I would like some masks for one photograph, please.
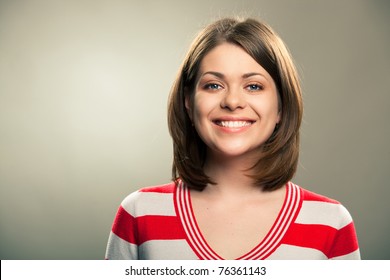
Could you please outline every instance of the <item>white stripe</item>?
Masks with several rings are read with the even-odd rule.
[[[175,211],[173,203],[173,194],[171,193],[142,192],[137,191],[129,195],[122,201],[121,206],[130,214],[134,217],[148,215],[176,216]]]
[[[179,205],[182,209],[181,210],[182,223],[185,228],[186,233],[192,245],[201,256],[204,259],[214,259],[207,249],[207,244],[205,249],[204,243],[200,237],[199,239],[199,234],[197,231],[196,223],[192,214],[192,210],[190,206],[189,195],[189,190],[185,187],[182,181],[179,187],[179,195],[180,193]]]
[[[184,194],[184,190],[182,184],[182,182],[181,181],[177,188],[177,204],[179,211],[179,215],[183,226],[187,236],[189,240],[193,247],[196,247],[196,244],[194,244],[193,238],[192,236],[193,234],[188,226],[188,218],[185,209],[185,199],[183,198]]]
[[[193,238],[193,233],[189,227],[188,224],[188,218],[184,208],[185,208],[184,189],[181,181],[177,188],[177,195],[176,200],[178,208],[179,214],[179,216],[182,222],[182,224],[191,245],[197,249],[198,247]],[[205,256],[201,254],[201,258],[205,259]],[[200,250],[196,250],[197,252]]]
[[[194,233],[197,243],[202,251],[207,257],[207,259],[221,259],[221,257],[216,254],[212,251],[207,243],[204,239],[201,233],[198,228],[196,220],[193,214],[193,210],[191,206],[190,195],[190,191],[187,187],[185,190],[186,198],[186,204],[185,204],[189,215],[190,223],[191,228]]]
[[[283,218],[284,223],[278,228],[279,230],[273,241],[272,246],[269,246],[268,250],[263,253],[260,258],[263,258],[271,252],[279,243],[282,238],[289,227],[296,212],[298,208],[300,199],[300,193],[298,187],[290,182],[287,185],[290,191],[290,193],[287,210],[285,211],[284,216],[284,220]]]
[[[268,236],[262,243],[264,244],[250,255],[246,256],[245,255],[245,259],[262,259],[277,246],[282,238],[289,227],[295,214],[298,209],[300,199],[300,195],[299,188],[293,184],[289,182],[286,188],[287,194],[286,201],[281,212],[280,216],[276,222],[277,222]]]
[[[116,260],[133,260],[138,259],[137,246],[137,245],[130,243],[125,240],[124,240],[119,237],[114,233],[111,230],[109,237],[108,243],[107,245],[105,258],[107,259]]]
[[[316,224],[327,225],[332,227],[336,229],[340,229],[352,222],[352,218],[346,208],[340,204],[330,203],[326,202],[310,201],[304,201],[300,213],[297,218],[296,223],[305,224]]]
[[[262,258],[263,258],[273,250],[275,249],[275,248],[279,243],[285,234],[292,222],[293,218],[295,214],[298,209],[300,200],[300,193],[298,187],[291,183],[288,184],[288,185],[292,194],[288,212],[286,214],[286,218],[284,223],[280,228],[278,235],[275,239],[272,245],[262,256]]]
[[[191,243],[193,243],[192,241],[191,233],[188,228],[187,223],[187,219],[184,213],[183,208],[184,200],[182,197],[183,190],[182,186],[182,182],[180,182],[176,189],[175,198],[177,206],[178,211],[178,215],[180,219],[187,237]],[[193,244],[191,245],[194,246]]]
[[[360,260],[361,258],[360,251],[358,248],[357,250],[353,252],[346,255],[335,257],[331,259],[333,260]]]
[[[272,230],[262,242],[261,246],[259,247],[251,253],[243,256],[242,259],[262,259],[279,245],[280,240],[281,240],[291,224],[296,212],[300,204],[300,192],[299,187],[289,182],[287,185],[287,197],[280,215],[275,225]],[[191,208],[190,199],[190,191],[181,184],[178,186],[178,203],[179,215],[189,240],[200,256],[204,259],[223,259],[211,249],[203,238],[197,226],[196,221]]]
[[[267,256],[267,260],[325,260],[328,258],[319,250],[315,250],[317,249],[296,246],[284,244],[283,244],[277,248],[268,258]]]
[[[140,260],[197,260],[198,258],[186,241],[187,240],[182,239],[178,240],[152,240],[145,242],[138,247],[139,257]]]

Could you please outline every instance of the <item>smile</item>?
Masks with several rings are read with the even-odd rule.
[[[215,121],[215,124],[222,127],[231,128],[240,128],[249,126],[253,124],[255,122],[251,121]]]

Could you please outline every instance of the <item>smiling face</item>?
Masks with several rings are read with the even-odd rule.
[[[277,90],[274,81],[264,68],[240,47],[229,43],[223,43],[210,51],[202,60],[193,96],[186,99],[186,106],[189,115],[199,135],[208,148],[208,157],[238,157],[254,155],[260,146],[266,142],[273,132],[276,125],[280,120],[280,116]]]

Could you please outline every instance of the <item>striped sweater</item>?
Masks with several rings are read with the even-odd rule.
[[[141,189],[131,194],[123,200],[116,215],[109,238],[105,259],[128,259],[161,260],[174,259],[178,260],[193,259],[222,259],[208,244],[204,238],[197,224],[191,205],[190,190],[181,182],[177,185],[173,182],[169,184]],[[336,201],[309,191],[289,182],[286,186],[286,196],[282,207],[277,218],[269,232],[259,244],[249,252],[237,259],[296,259],[300,260],[321,259],[361,259],[355,230],[352,218],[346,208]]]

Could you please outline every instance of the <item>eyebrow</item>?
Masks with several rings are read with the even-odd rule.
[[[223,73],[212,71],[208,71],[204,73],[200,76],[205,76],[206,74],[210,74],[222,79],[226,77],[225,76]],[[265,76],[260,73],[255,72],[252,72],[248,73],[244,74],[243,73],[242,78],[247,78],[258,75],[259,76],[260,76],[264,77]]]

